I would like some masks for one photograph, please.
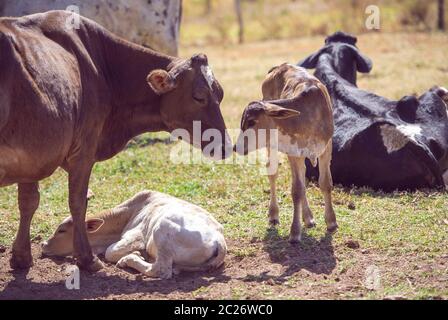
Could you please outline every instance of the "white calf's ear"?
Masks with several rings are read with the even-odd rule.
[[[172,76],[166,71],[161,69],[156,69],[158,70],[153,70],[147,77],[147,82],[151,88],[156,94],[161,95],[170,91],[174,89],[175,87],[175,82]]]
[[[87,220],[86,221],[86,229],[88,233],[94,233],[98,231],[103,225],[105,220],[97,218],[92,218]]]
[[[267,115],[273,118],[280,119],[285,119],[297,116],[299,116],[301,112],[291,109],[284,108],[274,104],[268,103],[263,103],[265,112],[266,114]]]

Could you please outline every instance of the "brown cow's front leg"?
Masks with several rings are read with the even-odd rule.
[[[18,232],[12,248],[12,256],[10,262],[10,264],[13,269],[25,269],[30,267],[33,265],[33,261],[31,253],[30,234],[30,229],[32,218],[39,205],[40,197],[38,186],[38,182],[34,183],[24,183],[18,184],[18,200],[20,215],[20,222]]]
[[[87,236],[85,225],[85,219],[87,207],[87,197],[88,185],[92,167],[90,164],[89,166],[77,167],[77,166],[69,168],[69,206],[73,220],[74,230],[74,235],[73,239],[74,243],[74,256],[77,260],[77,264],[82,268],[94,272],[103,268],[103,264],[98,258],[93,255]]]

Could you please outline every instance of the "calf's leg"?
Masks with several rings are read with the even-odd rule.
[[[302,217],[306,227],[311,228],[315,227],[315,223],[313,215],[308,203],[306,195],[303,199],[303,208],[302,206],[303,212],[303,217]],[[304,169],[300,171],[300,178],[303,183],[305,190],[306,188],[306,167],[304,167]]]
[[[139,255],[141,254],[135,252],[125,256],[120,259],[117,264],[120,268],[126,266],[137,270],[147,276],[152,277],[157,277],[165,279],[171,278],[173,273],[173,240],[180,231],[179,226],[171,221],[162,219],[158,223],[158,225],[153,228],[150,242],[146,244],[146,251],[154,244],[156,248],[156,261],[152,264],[147,262]],[[139,242],[145,244],[143,241],[137,241],[137,247]],[[128,243],[128,248],[132,247],[132,244]],[[134,237],[128,237],[129,239]]]
[[[88,185],[91,172],[92,166],[81,165],[71,166],[69,173],[69,206],[73,220],[74,230],[74,256],[77,260],[77,264],[82,268],[94,272],[100,270],[104,266],[97,257],[93,255],[92,250],[88,241],[85,225],[85,220],[87,205],[87,197]]]
[[[40,198],[38,182],[34,183],[24,183],[18,184],[18,200],[20,215],[20,222],[18,231],[12,247],[12,256],[10,262],[11,267],[14,269],[22,269],[31,267],[33,263],[31,254],[30,235],[30,229],[32,218],[39,205]]]
[[[118,261],[123,257],[133,252],[137,252],[140,250],[144,250],[145,246],[141,232],[141,231],[134,229],[126,232],[119,241],[115,243],[110,245],[106,250],[105,257],[107,261],[116,263]]]
[[[128,267],[134,269],[143,274],[149,277],[166,279],[170,279],[173,273],[172,264],[172,259],[167,259],[163,256],[158,256],[155,263],[152,264],[145,261],[138,251],[125,256],[118,261],[117,266],[122,267]]]
[[[296,243],[300,242],[301,238],[301,219],[300,217],[306,195],[305,190],[305,185],[301,178],[301,171],[305,170],[304,158],[292,157],[288,157],[291,166],[292,176],[292,190],[291,190],[294,208],[293,222],[292,222],[289,239],[291,243]]]
[[[270,186],[270,195],[269,216],[269,224],[273,226],[278,225],[279,223],[279,209],[276,192],[276,180],[278,175],[277,171],[276,173],[272,175],[268,175]]]
[[[270,194],[269,217],[269,223],[272,227],[279,224],[279,209],[276,192],[276,180],[278,176],[278,170],[275,170],[275,173],[271,174],[269,174],[270,173],[270,169],[271,161],[273,161],[273,159],[271,159],[271,155],[270,148],[267,149],[268,162],[266,165],[268,172],[268,176],[269,181],[270,185]]]
[[[319,186],[322,192],[324,197],[325,207],[325,219],[328,231],[331,232],[335,231],[338,227],[334,210],[332,204],[332,198],[331,193],[333,188],[333,184],[330,166],[331,165],[332,149],[332,145],[331,140],[323,155],[319,159]]]

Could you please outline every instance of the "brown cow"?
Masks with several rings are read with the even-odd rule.
[[[52,11],[18,18],[0,18],[0,187],[17,183],[20,214],[20,225],[12,250],[11,267],[16,268],[25,268],[32,265],[29,234],[32,217],[39,204],[38,181],[50,176],[59,166],[68,171],[69,189],[69,205],[74,225],[74,254],[80,266],[93,271],[101,268],[102,264],[92,253],[85,230],[86,198],[91,170],[95,162],[108,159],[122,150],[130,139],[144,132],[167,131],[182,128],[192,134],[194,121],[202,121],[202,131],[211,128],[217,129],[225,138],[223,156],[227,155],[231,145],[219,107],[223,97],[223,90],[213,76],[205,55],[196,55],[186,61],[158,53],[126,41],[112,34],[91,20],[81,17],[79,29],[71,29],[67,27],[66,21],[73,18],[72,13],[61,11]]]
[[[300,241],[301,236],[300,219],[300,214],[303,213],[303,219],[307,227],[311,227],[315,225],[313,217],[306,198],[305,187],[305,158],[310,159],[314,166],[319,164],[319,185],[323,193],[325,202],[325,219],[328,231],[334,231],[337,227],[336,219],[331,200],[332,180],[330,169],[332,146],[333,125],[332,104],[326,88],[319,80],[300,67],[285,63],[270,70],[262,85],[263,101],[251,102],[244,111],[241,122],[241,133],[235,146],[236,151],[241,154],[246,154],[256,148],[266,146],[268,150],[268,161],[273,162],[272,150],[276,148],[270,144],[274,142],[279,151],[287,154],[292,172],[292,196],[294,204],[294,213],[290,236],[290,241],[294,243]],[[276,186],[277,170],[268,173],[270,184],[270,197],[269,220],[270,224],[275,225],[279,223],[279,211],[276,194]],[[251,129],[257,132],[261,129],[267,130],[266,141],[260,141],[258,134],[255,143],[245,143],[246,131]],[[277,132],[277,141],[270,136],[270,132]]]

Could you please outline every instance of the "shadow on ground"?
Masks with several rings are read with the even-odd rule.
[[[8,259],[6,255],[1,258],[0,285],[2,289],[0,293],[0,299],[37,299],[41,300],[54,299],[103,299],[109,296],[119,296],[123,298],[128,297],[134,299],[141,297],[150,296],[156,299],[160,294],[160,298],[168,294],[175,299],[177,295],[182,296],[186,293],[195,291],[199,288],[216,283],[226,283],[231,279],[224,275],[222,268],[214,271],[198,273],[182,273],[169,280],[163,280],[147,278],[119,269],[107,263],[105,269],[96,273],[80,272],[80,290],[68,290],[65,286],[69,273],[65,270],[74,263],[71,258],[61,259],[35,259],[35,266],[28,270],[16,271],[9,269]]]
[[[277,228],[269,228],[267,231],[263,240],[263,250],[267,252],[272,263],[280,264],[284,267],[284,271],[279,275],[276,276],[268,275],[268,272],[264,272],[257,276],[246,276],[244,281],[257,281],[262,282],[271,279],[278,283],[282,283],[288,280],[288,278],[303,269],[314,274],[323,274],[328,275],[332,273],[336,266],[336,258],[334,254],[334,249],[332,243],[332,235],[328,233],[323,237],[318,240],[308,235],[304,231],[301,244],[290,244],[287,238],[279,236]]]

